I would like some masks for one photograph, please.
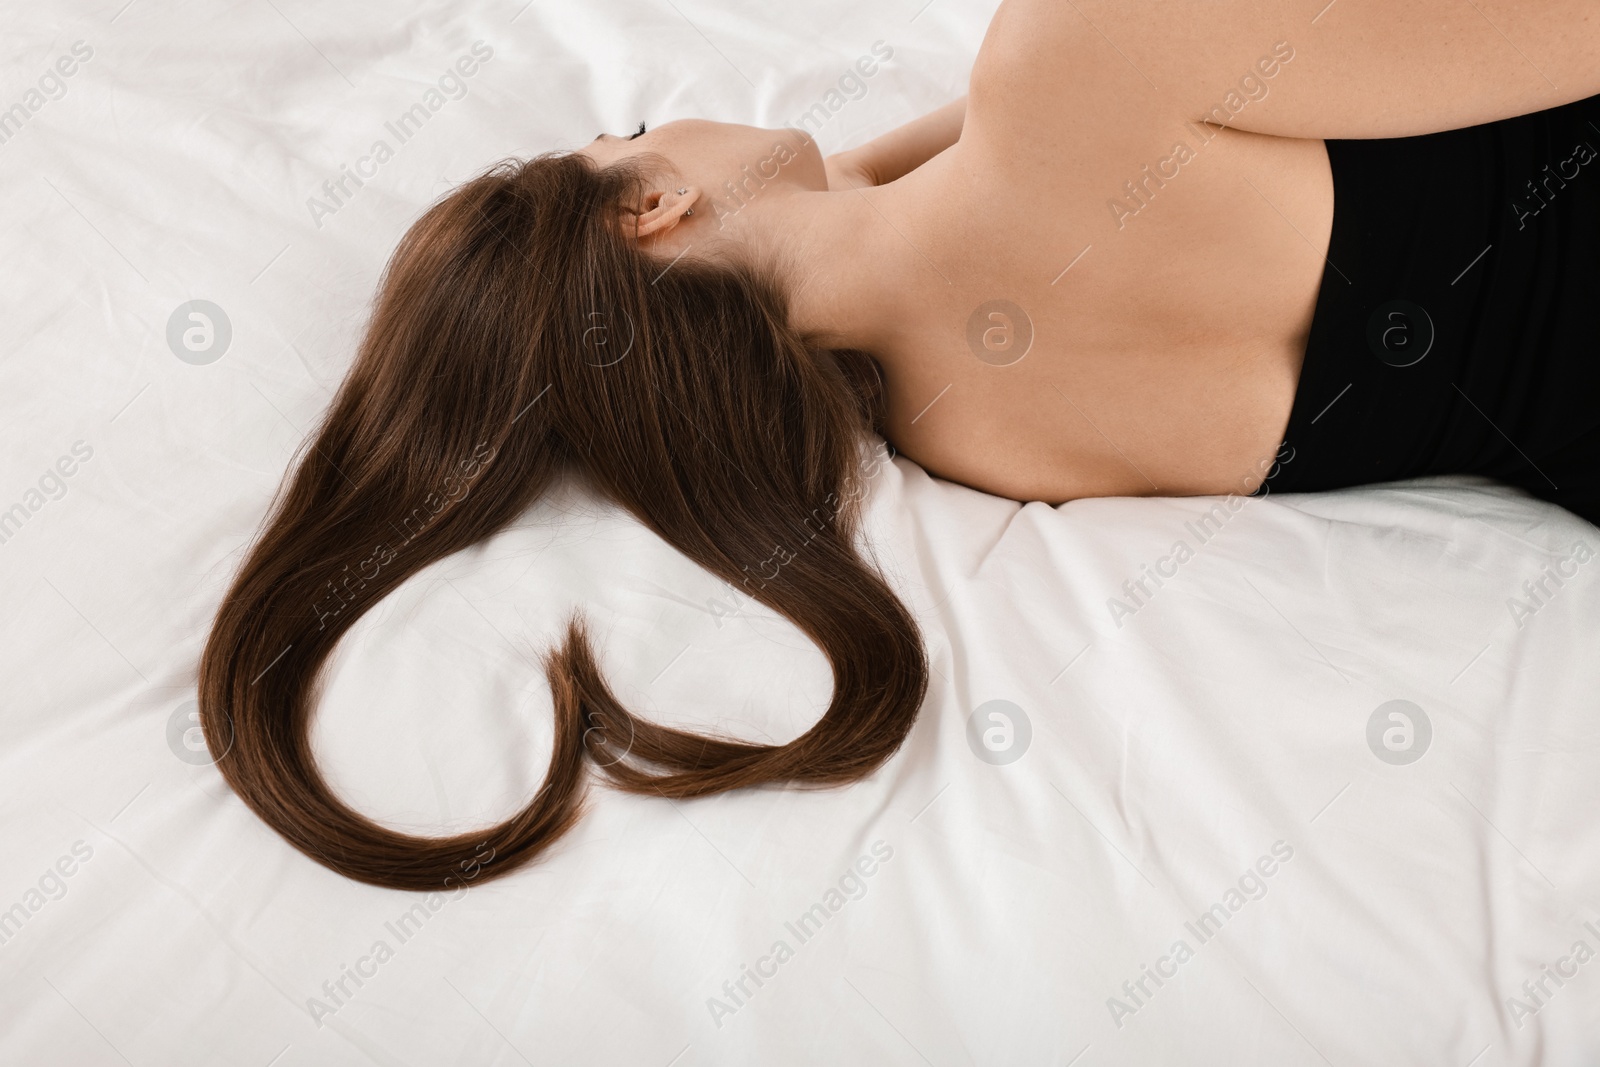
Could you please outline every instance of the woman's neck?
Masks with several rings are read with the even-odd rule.
[[[901,298],[909,272],[930,268],[904,236],[904,225],[890,222],[903,214],[900,194],[893,186],[820,192],[786,190],[764,202],[754,198],[727,227],[728,235],[742,242],[759,261],[774,264],[789,293],[791,322],[797,329],[829,347],[879,351],[893,335],[896,320],[905,310]]]

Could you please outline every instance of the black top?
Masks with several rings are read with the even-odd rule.
[[[1508,481],[1600,525],[1600,95],[1561,107],[1464,129],[1405,138],[1326,141],[1335,189],[1331,241],[1280,463],[1269,484],[1272,492],[1318,490],[1434,474],[1477,473]]]

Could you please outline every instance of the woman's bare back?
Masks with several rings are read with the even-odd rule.
[[[960,141],[899,180],[862,193],[904,240],[900,313],[890,340],[876,351],[889,382],[888,437],[900,451],[937,475],[1007,497],[1055,502],[1088,495],[1198,494],[1249,491],[1277,451],[1292,405],[1332,228],[1334,196],[1326,149],[1305,100],[1319,91],[1328,98],[1328,136],[1385,136],[1456,127],[1579,97],[1595,89],[1575,76],[1538,98],[1511,89],[1521,73],[1508,70],[1499,105],[1469,95],[1426,116],[1373,111],[1365,128],[1346,113],[1366,89],[1340,87],[1328,70],[1356,46],[1350,32],[1305,22],[1300,42],[1265,34],[1253,53],[1232,48],[1238,70],[1185,93],[1154,86],[1194,72],[1129,53],[1122,41],[1149,42],[1150,34],[1117,33],[1089,8],[1010,0],[998,12],[975,65]],[[1418,0],[1391,10],[1419,20],[1430,6]],[[1592,21],[1580,53],[1600,52]]]
[[[1236,491],[1261,459],[1276,452],[1291,407],[1332,220],[1332,190],[1323,143],[1212,130],[1213,139],[1150,197],[1118,230],[1106,205],[1120,189],[1086,180],[1062,182],[1060,214],[1041,218],[1037,207],[992,185],[950,202],[955,216],[925,254],[942,268],[917,275],[899,345],[879,353],[892,400],[886,433],[898,449],[937,475],[1013,498],[1057,501],[1092,495],[1189,494]],[[962,166],[958,145],[912,179],[959,184],[939,172]],[[983,246],[1002,248],[978,278],[960,269]]]

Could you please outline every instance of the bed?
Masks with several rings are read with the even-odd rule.
[[[1600,531],[1563,511],[1482,479],[1435,479],[1328,494],[1016,504],[932,478],[902,457],[879,468],[865,500],[867,543],[924,630],[933,670],[927,704],[902,751],[863,783],[830,791],[769,788],[682,803],[589,789],[586,817],[540,861],[505,878],[437,896],[381,890],[337,877],[276,838],[224,785],[196,731],[194,682],[207,625],[288,464],[345,371],[386,255],[422,206],[492,161],[686,115],[811,129],[827,152],[855,145],[959,94],[994,4],[907,0],[883,5],[514,0],[418,5],[55,3],[12,11],[0,108],[5,358],[0,364],[0,656],[5,684],[0,760],[0,1064],[40,1065],[934,1064],[1582,1065],[1600,1062]],[[827,701],[827,663],[789,623],[729,592],[616,510],[568,483],[491,541],[427,570],[358,624],[330,669],[316,727],[318,750],[343,795],[384,822],[424,833],[486,824],[537,790],[550,742],[550,705],[536,656],[581,607],[618,696],[650,717],[757,739],[795,737]]]

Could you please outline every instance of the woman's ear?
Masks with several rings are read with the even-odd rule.
[[[638,213],[623,211],[622,216],[625,232],[641,238],[660,232],[667,232],[673,229],[684,219],[692,214],[693,207],[700,194],[698,187],[689,186],[668,190],[653,190],[645,194]]]

